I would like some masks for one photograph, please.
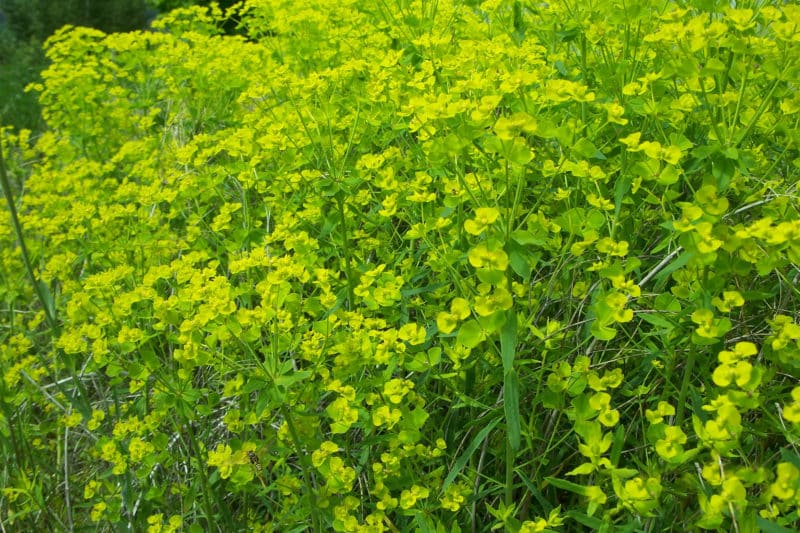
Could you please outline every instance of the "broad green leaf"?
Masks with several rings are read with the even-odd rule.
[[[525,281],[529,281],[532,271],[532,266],[536,264],[536,259],[529,256],[527,257],[522,253],[514,249],[509,255],[509,263],[513,271]]]
[[[519,165],[525,165],[533,159],[533,153],[526,143],[521,137],[518,137],[509,142],[504,142],[501,154],[510,162]]]
[[[535,235],[532,231],[526,230],[516,230],[511,233],[512,242],[522,245],[539,245],[544,244],[545,240],[544,236],[539,236]]]
[[[677,168],[671,165],[665,165],[657,175],[656,180],[657,183],[664,186],[668,186],[674,184],[678,182],[680,178],[680,174],[677,169]]]
[[[672,145],[678,146],[682,151],[687,151],[692,149],[694,145],[690,140],[683,135],[678,133],[671,133],[669,137],[671,146]]]
[[[477,346],[480,342],[484,340],[484,334],[481,327],[477,321],[473,319],[470,319],[462,324],[459,329],[457,335],[457,341],[462,344],[470,348]]]
[[[756,517],[756,523],[761,531],[765,533],[791,533],[797,530],[789,529],[761,517]]]
[[[588,209],[586,212],[585,226],[589,229],[598,229],[606,224],[606,216],[600,211],[596,209]]]
[[[564,230],[571,234],[578,234],[584,226],[586,221],[586,210],[577,206],[576,208],[572,208],[564,212],[554,220],[563,230]]]
[[[573,152],[587,159],[606,159],[602,152],[587,138],[584,137],[577,141],[572,147]]]
[[[680,303],[677,298],[673,295],[668,293],[662,293],[657,296],[654,301],[654,309],[662,311],[670,311],[676,313],[681,312],[681,307]]]
[[[533,266],[535,266],[539,258],[538,254],[533,254],[529,252],[520,244],[516,240],[511,240],[507,245],[509,260],[509,264],[514,272],[526,281],[530,278]]]
[[[424,515],[421,511],[415,511],[414,514],[415,520],[418,527],[418,531],[421,533],[435,533],[436,531],[434,524],[432,524],[430,519]]]
[[[616,330],[612,327],[607,326],[602,324],[599,320],[594,320],[591,325],[590,330],[592,336],[598,340],[604,341],[611,340],[616,337]]]

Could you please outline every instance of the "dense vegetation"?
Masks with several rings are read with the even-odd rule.
[[[143,30],[158,12],[167,12],[171,9],[193,5],[208,5],[211,0],[58,0],[0,0],[0,124],[39,131],[43,127],[39,114],[40,110],[35,95],[23,91],[28,84],[38,81],[40,72],[48,65],[42,49],[42,42],[55,31],[66,24],[91,27],[107,32]],[[228,8],[235,0],[224,0],[218,4]],[[227,28],[236,26],[229,22]]]
[[[31,90],[41,104],[44,133],[2,129],[5,163],[0,255],[0,519],[5,530],[94,529],[113,531],[434,531],[663,530],[788,531],[797,526],[800,497],[800,323],[800,216],[798,212],[800,7],[780,2],[644,1],[621,3],[431,0],[249,0],[230,9],[186,7],[156,20],[155,31],[108,34],[81,26],[59,29],[45,44],[50,64]],[[239,35],[223,35],[225,20],[237,21]]]

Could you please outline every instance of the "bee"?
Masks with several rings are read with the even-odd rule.
[[[266,487],[266,484],[263,473],[263,467],[260,461],[258,455],[253,451],[251,450],[247,452],[248,458],[255,471],[255,473],[263,487]]]
[[[255,452],[251,450],[247,452],[247,455],[250,461],[250,462],[258,472],[262,472],[263,468],[258,457]]]

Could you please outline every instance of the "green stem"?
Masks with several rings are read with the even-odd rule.
[[[192,453],[195,457],[197,462],[197,471],[202,489],[203,493],[202,503],[205,509],[207,524],[210,527],[216,520],[211,503],[213,499],[211,488],[205,470],[205,462],[200,452],[200,447],[197,442],[191,422],[183,415],[183,427],[188,437],[188,443]],[[223,502],[217,502],[219,509],[223,516],[229,528],[233,526],[229,510]]]
[[[25,242],[7,174],[2,149],[2,145],[0,141],[0,181],[8,206],[16,236],[19,244],[24,266],[38,299],[42,305],[46,321],[51,331],[51,337],[54,341],[60,335],[60,327],[57,320],[55,308],[51,295],[47,292],[44,284],[36,278]],[[73,382],[77,388],[83,403],[79,403],[75,395],[69,393],[57,377],[53,377],[56,387],[69,399],[70,403],[84,415],[88,416],[91,411],[88,399],[88,394],[74,367],[74,361],[66,357],[59,349],[58,352]],[[48,366],[44,361],[45,368]]]
[[[49,293],[45,293],[44,285],[37,279],[33,269],[27,247],[24,240],[21,226],[12,193],[6,170],[2,148],[2,143],[0,141],[0,180],[9,210],[17,240],[19,244],[22,257],[25,268],[35,292],[43,308],[46,320],[54,335],[57,336],[59,329],[55,314],[55,310]]]
[[[342,230],[343,251],[345,260],[345,273],[347,278],[348,300],[348,309],[352,309],[354,302],[354,292],[350,250],[348,230],[345,216],[344,203],[341,190],[336,195],[337,204]]]
[[[719,129],[718,118],[711,111],[708,99],[708,94],[705,88],[702,76],[698,79],[703,98],[703,102],[710,122],[715,135],[721,144],[727,145],[728,139],[722,135],[722,133]]]
[[[745,140],[760,118],[771,101],[774,93],[781,81],[780,79],[776,79],[748,124],[744,131],[739,138],[733,145],[733,147],[737,147]]]
[[[512,447],[509,439],[506,439],[505,491],[505,504],[507,507],[514,504],[513,490],[514,480],[514,470],[516,454]]]
[[[321,531],[320,522],[315,503],[311,498],[316,493],[314,484],[312,482],[307,454],[303,453],[300,446],[300,440],[294,422],[288,409],[285,405],[280,408],[285,420],[297,454],[299,459],[305,485],[308,492],[312,522],[312,531],[316,532]]]
[[[696,355],[695,350],[691,350],[689,354],[685,369],[683,374],[683,378],[679,394],[675,425],[680,428],[684,418],[686,397],[688,392],[689,385],[692,377],[693,370],[696,360]]]

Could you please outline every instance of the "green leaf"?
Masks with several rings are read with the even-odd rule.
[[[516,452],[519,449],[521,441],[521,429],[519,409],[519,381],[516,371],[512,369],[504,375],[504,411],[506,419],[508,440],[512,450]]]
[[[584,226],[586,221],[586,210],[579,207],[575,207],[563,212],[560,216],[556,217],[555,222],[564,230],[571,234],[578,234]]]
[[[720,191],[726,191],[731,179],[735,173],[736,169],[735,161],[728,158],[720,154],[716,154],[712,159],[712,175],[717,179],[717,189]]]
[[[586,493],[586,487],[583,486],[576,483],[561,479],[552,477],[546,477],[545,480],[552,485],[563,490],[565,490],[584,496]]]
[[[506,311],[505,321],[501,330],[500,337],[501,353],[501,357],[503,365],[503,369],[506,374],[513,369],[513,365],[517,341],[517,321],[516,314],[512,308]]]
[[[595,517],[591,517],[583,513],[575,511],[570,511],[566,513],[565,512],[565,516],[570,518],[593,530],[599,530],[603,527],[604,523],[600,518]]]
[[[671,294],[667,293],[662,293],[657,296],[654,301],[654,309],[661,311],[670,311],[676,313],[681,312],[681,305],[677,298]]]
[[[680,178],[680,174],[677,170],[677,168],[671,165],[667,165],[658,173],[656,181],[659,184],[665,186],[672,185],[678,182]]]
[[[675,271],[687,264],[691,258],[695,255],[694,252],[687,252],[685,251],[680,254],[673,260],[655,276],[656,286],[661,287],[667,277]]]
[[[500,270],[492,270],[481,268],[476,270],[476,274],[480,281],[492,285],[498,285],[503,282],[506,275],[504,271]]]
[[[673,133],[669,135],[670,144],[677,146],[683,151],[687,151],[692,149],[694,145],[689,139],[682,135],[678,133]]]
[[[620,455],[624,444],[625,438],[625,429],[624,424],[620,423],[615,430],[613,443],[610,455],[610,459],[611,463],[615,466],[618,464]]]
[[[254,475],[251,468],[244,468],[238,467],[233,469],[233,473],[230,478],[230,482],[237,486],[241,486],[246,484],[252,481]]]
[[[539,487],[520,470],[517,473],[529,491],[537,501],[544,513],[547,514],[553,510],[553,505],[541,492]]]
[[[756,517],[756,523],[761,531],[765,533],[791,533],[796,530],[789,529],[770,521],[765,519],[761,517]]]
[[[307,370],[303,370],[285,374],[278,377],[275,381],[275,385],[281,387],[289,388],[297,382],[304,380],[311,375],[311,371]]]
[[[800,456],[792,452],[785,448],[782,448],[780,451],[781,457],[783,461],[788,462],[792,464],[800,470]]]
[[[612,475],[619,479],[628,479],[633,477],[639,474],[639,470],[635,469],[627,468],[615,468],[611,470]]]
[[[532,272],[532,267],[538,262],[538,257],[526,251],[526,249],[515,241],[511,240],[507,245],[509,257],[509,264],[514,272],[526,281],[529,280]]]
[[[594,320],[591,325],[590,329],[592,336],[599,340],[606,341],[611,340],[615,337],[617,332],[613,327],[609,327],[603,324],[598,320]]]
[[[547,235],[546,231],[541,234],[535,234],[531,231],[527,230],[515,230],[511,233],[512,243],[514,246],[518,245],[541,245],[545,243]]]
[[[592,463],[583,463],[574,469],[564,474],[570,476],[581,475],[587,475],[592,473],[596,469]]]
[[[414,514],[418,529],[422,533],[435,533],[435,526],[431,523],[430,519],[425,516],[421,511],[416,511]]]
[[[631,189],[631,177],[627,175],[618,179],[615,185],[614,194],[614,199],[615,207],[614,216],[615,220],[618,220],[623,200],[625,196]]]
[[[606,159],[602,152],[587,138],[584,137],[577,141],[572,147],[573,152],[587,159]]]
[[[429,414],[422,407],[416,407],[418,408],[409,411],[409,415],[408,419],[412,426],[416,429],[421,428],[429,417]]]
[[[461,325],[457,334],[457,341],[462,344],[470,348],[473,348],[482,342],[484,338],[484,335],[481,327],[477,321],[472,319]]]
[[[674,324],[659,314],[655,313],[644,312],[637,315],[640,318],[645,322],[658,327],[666,330],[671,331],[675,328],[675,324]]]
[[[483,140],[483,147],[486,152],[491,153],[500,153],[503,149],[503,143],[497,136],[493,135],[487,135]]]
[[[55,304],[48,286],[41,280],[37,280],[36,283],[39,289],[39,293],[42,299],[42,302],[46,309],[47,316],[55,320],[56,314]]]
[[[588,209],[586,212],[585,227],[589,229],[598,229],[606,224],[606,216],[600,211],[596,209]]]
[[[533,154],[523,139],[518,137],[509,142],[504,142],[501,153],[509,162],[520,165],[525,165],[533,159]]]
[[[486,425],[473,439],[471,443],[456,461],[442,484],[441,493],[444,493],[467,463],[472,455],[484,440],[492,429],[500,422],[501,418],[497,417]]]
[[[253,392],[263,390],[268,387],[267,382],[264,380],[254,377],[248,377],[246,384],[242,388],[242,394],[249,394]]]

